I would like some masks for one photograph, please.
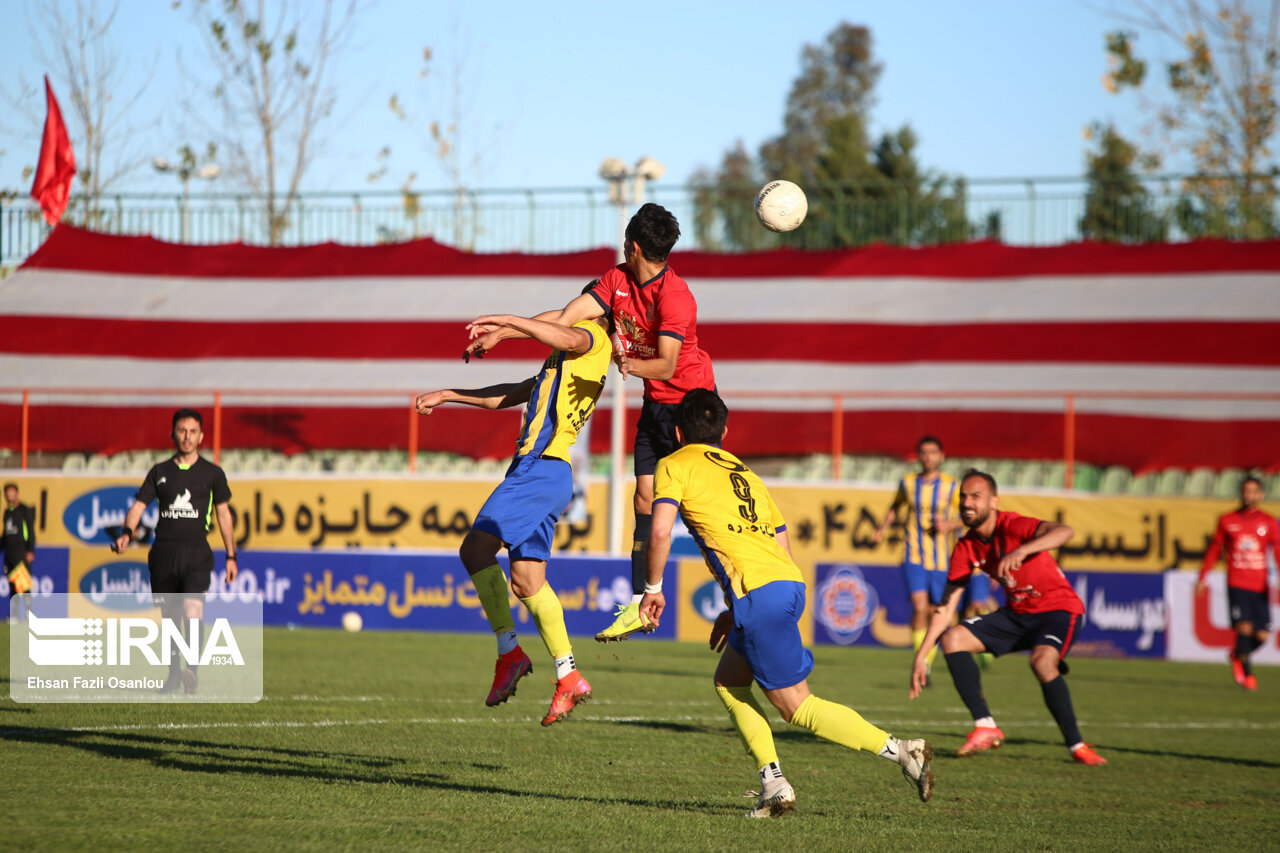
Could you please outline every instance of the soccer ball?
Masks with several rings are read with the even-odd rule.
[[[342,618],[342,627],[349,632],[357,632],[361,631],[363,624],[362,618],[358,612],[352,611],[347,611]]]
[[[758,219],[765,228],[777,232],[787,232],[795,229],[802,223],[807,213],[807,199],[802,189],[793,182],[782,180],[774,180],[763,186],[755,198],[755,211]]]

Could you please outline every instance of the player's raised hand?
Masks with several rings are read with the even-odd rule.
[[[415,410],[420,414],[430,414],[434,408],[446,402],[445,393],[444,389],[421,394],[416,398],[415,405]]]

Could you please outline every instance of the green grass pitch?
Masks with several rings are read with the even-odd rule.
[[[600,850],[1013,850],[1275,850],[1280,840],[1280,671],[1262,668],[1257,694],[1235,687],[1227,666],[1076,658],[1069,680],[1085,737],[1112,763],[1101,769],[1071,764],[1022,655],[1002,659],[983,675],[986,695],[1009,740],[1002,749],[966,760],[953,757],[970,723],[943,667],[922,699],[907,701],[908,655],[901,651],[820,647],[811,686],[817,695],[849,705],[898,736],[927,736],[937,747],[935,799],[922,805],[896,766],[869,754],[850,752],[772,718],[782,767],[798,793],[797,812],[773,821],[743,820],[757,777],[711,686],[715,656],[702,645],[633,640],[608,646],[575,637],[577,658],[596,695],[563,723],[543,730],[552,669],[536,634],[523,638],[536,666],[511,702],[490,710],[482,704],[493,672],[494,644],[487,636],[266,629],[264,701],[249,705],[24,705],[0,700],[0,773],[7,789],[0,848],[26,850],[178,849],[453,850],[477,851]],[[0,653],[8,660],[8,632],[0,630]]]

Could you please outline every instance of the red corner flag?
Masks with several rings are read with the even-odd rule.
[[[48,223],[56,226],[68,204],[72,179],[76,172],[74,157],[69,137],[58,105],[46,74],[45,77],[48,110],[40,153],[31,194],[38,202]]]

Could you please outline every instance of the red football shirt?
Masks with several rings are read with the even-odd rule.
[[[1217,563],[1225,546],[1227,553],[1227,585],[1232,588],[1261,592],[1266,591],[1268,585],[1266,551],[1269,546],[1280,563],[1280,534],[1276,519],[1257,509],[1242,509],[1221,516],[1213,539],[1205,555],[1199,578],[1201,582]]]
[[[682,342],[673,375],[669,380],[643,379],[646,398],[658,403],[679,403],[687,392],[695,388],[716,389],[710,356],[698,347],[696,327],[697,305],[687,283],[666,266],[654,279],[638,284],[625,265],[619,265],[604,274],[590,293],[613,321],[627,357],[640,360],[654,359],[658,352],[658,337],[669,336]]]
[[[1075,614],[1084,614],[1084,605],[1049,552],[1042,551],[1028,558],[1004,580],[1007,607],[1018,613],[1039,613],[1051,611],[1065,611]],[[948,580],[955,582],[967,580],[974,570],[983,569],[993,578],[1000,559],[1034,537],[1041,520],[1005,511],[998,511],[996,525],[991,540],[983,541],[972,529],[957,543],[952,553]]]

